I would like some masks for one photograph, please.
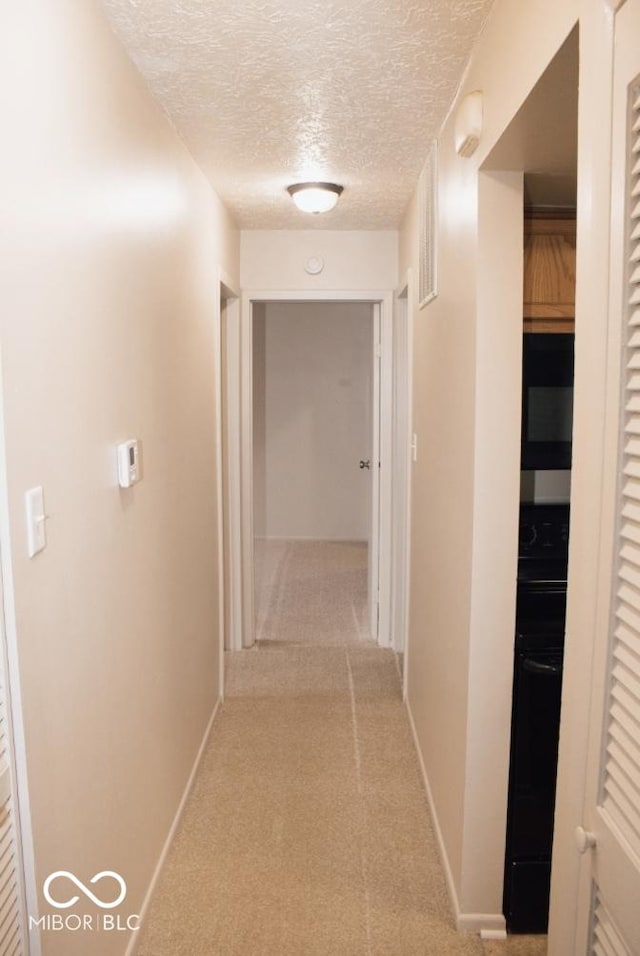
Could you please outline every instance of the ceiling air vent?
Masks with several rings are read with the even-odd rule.
[[[437,242],[437,144],[435,140],[431,143],[428,155],[420,176],[418,188],[419,248],[419,307],[423,309],[437,294],[436,270],[437,260],[436,250]]]

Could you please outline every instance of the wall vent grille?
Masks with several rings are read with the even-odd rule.
[[[431,145],[419,179],[418,198],[419,233],[419,307],[422,308],[437,296],[437,143],[434,139]]]

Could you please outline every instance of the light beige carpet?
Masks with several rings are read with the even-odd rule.
[[[359,542],[337,542],[264,539],[256,543],[255,591],[256,595],[256,635],[258,640],[292,643],[334,644],[357,643],[371,639],[367,608],[368,566],[367,544]]]
[[[395,654],[364,641],[355,622],[350,635],[326,626],[321,642],[278,643],[276,631],[256,649],[227,655],[226,701],[215,723],[197,778],[140,938],[138,956],[455,956],[543,955],[544,941],[519,939],[517,950],[500,943],[482,944],[478,936],[458,934],[454,928],[415,752],[403,703]],[[344,601],[327,602],[324,614],[343,616]],[[301,629],[309,626],[308,608],[301,616]],[[290,640],[295,631],[291,614],[287,611]],[[296,576],[304,578],[296,561]]]

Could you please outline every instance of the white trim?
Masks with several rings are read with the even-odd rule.
[[[243,646],[251,646],[255,640],[253,544],[253,506],[252,375],[252,309],[254,303],[285,302],[356,302],[378,304],[380,308],[382,349],[380,394],[381,410],[380,451],[380,528],[378,546],[382,557],[379,573],[380,622],[378,640],[381,646],[390,646],[391,530],[391,477],[392,455],[391,405],[392,395],[392,358],[390,346],[392,339],[393,292],[386,290],[347,291],[315,290],[249,290],[242,293],[241,318],[241,414],[239,426],[241,437],[241,490],[240,515],[236,512],[234,520],[241,528]]]
[[[506,939],[507,935],[506,928],[506,921],[503,914],[480,913],[458,913],[456,920],[456,929],[462,933],[477,933],[484,939]]]
[[[413,432],[413,373],[414,351],[414,297],[413,272],[409,268],[406,274],[405,286],[407,293],[407,389],[408,403],[407,426],[407,452],[408,460],[405,510],[406,514],[405,563],[405,628],[403,654],[403,700],[407,700],[408,690],[410,649],[409,645],[410,625],[410,586],[411,582],[412,494],[413,452],[412,448]]]
[[[224,646],[225,612],[224,535],[223,462],[222,415],[223,394],[222,389],[222,360],[221,317],[222,279],[218,272],[218,293],[214,304],[213,317],[213,333],[214,337],[213,350],[214,373],[215,415],[216,494],[217,531],[218,597],[219,697],[224,698]]]
[[[169,831],[159,857],[140,909],[138,929],[132,933],[125,951],[125,956],[135,956],[142,928],[148,914],[152,899],[168,854],[174,839],[184,811],[185,806],[190,794],[216,717],[221,703],[220,697],[216,702],[206,728],[189,776]]]
[[[407,270],[405,282],[400,286],[394,300],[393,343],[393,364],[392,449],[393,463],[392,486],[392,566],[391,599],[392,645],[396,652],[406,653],[408,641],[409,580],[410,570],[410,505],[411,477],[412,391],[413,331],[410,294],[411,270]],[[403,662],[403,699],[406,699],[406,656]]]
[[[507,934],[506,929],[482,929],[480,932],[481,939],[484,940],[503,940],[507,938]]]
[[[215,431],[218,547],[219,641],[219,696],[224,701],[224,654],[227,637],[225,633],[225,619],[228,611],[231,633],[235,619],[235,599],[233,570],[229,562],[228,587],[228,594],[225,587],[225,565],[229,558],[227,551],[233,553],[232,549],[225,549],[224,529],[226,524],[231,536],[231,524],[233,517],[233,509],[224,498],[224,486],[223,471],[227,471],[227,484],[229,496],[233,494],[233,485],[230,480],[231,462],[225,460],[228,450],[224,448],[223,435],[223,405],[228,419],[230,414],[229,409],[229,395],[223,394],[223,385],[222,366],[224,361],[228,373],[229,368],[228,357],[229,349],[227,340],[227,354],[222,355],[222,300],[227,303],[227,327],[231,325],[230,318],[237,318],[239,306],[238,296],[228,275],[219,267],[218,272],[218,291],[214,312],[214,380],[216,411]]]
[[[436,811],[431,789],[419,742],[416,728],[410,704],[408,699],[405,703],[415,749],[422,777],[430,812],[440,859],[444,872],[446,884],[456,923],[460,915],[460,908],[457,893]]]
[[[253,490],[253,298],[243,294],[240,323],[240,386],[241,392],[240,413],[241,467],[241,514],[240,518],[241,536],[242,586],[242,644],[246,647],[255,644],[255,623],[254,535]]]
[[[406,523],[405,503],[407,491],[406,473],[409,466],[408,458],[401,450],[407,451],[408,432],[405,426],[408,414],[407,381],[407,350],[406,345],[407,317],[407,304],[406,289],[401,289],[394,298],[393,335],[393,389],[392,412],[393,453],[392,494],[392,519],[391,614],[391,625],[392,647],[398,654],[404,651],[406,634],[405,629],[404,575],[406,571],[405,558],[406,549],[405,545]]]
[[[439,823],[431,789],[410,705],[406,700],[406,710],[426,794],[440,859],[443,869],[448,892],[453,912],[456,928],[459,932],[476,933],[490,932],[491,936],[485,938],[503,938],[503,936],[494,936],[495,933],[506,934],[506,922],[503,914],[489,914],[465,913],[461,912],[459,901],[441,829]]]
[[[379,303],[373,303],[372,325],[373,323],[371,366],[371,390],[369,396],[371,407],[371,456],[369,518],[368,529],[368,617],[371,636],[378,642],[381,624],[380,615],[380,526],[381,446],[381,422],[380,405],[381,383],[382,345],[381,312]]]
[[[431,142],[418,182],[418,246],[419,254],[418,273],[419,277],[418,308],[421,310],[438,296],[438,231],[439,227],[438,210],[438,140],[434,138]]]
[[[239,298],[230,279],[223,270],[218,269],[218,321],[217,336],[219,363],[215,370],[218,408],[217,427],[218,440],[217,447],[219,503],[218,516],[218,533],[220,592],[223,597],[219,611],[220,617],[220,695],[224,700],[224,650],[233,645],[238,608],[237,588],[232,559],[237,550],[229,547],[224,535],[225,526],[230,539],[234,533],[233,521],[235,511],[230,500],[236,492],[235,474],[237,469],[229,435],[237,433],[229,425],[237,405],[231,393],[229,372],[232,368],[230,338],[233,342],[233,331],[239,324]],[[222,354],[222,301],[226,303],[225,354]],[[226,419],[227,440],[226,447],[223,438],[223,413]],[[225,483],[222,474],[226,475],[227,501],[224,495]],[[227,616],[229,621],[229,634],[224,630]],[[223,366],[226,379],[226,392],[223,388]]]
[[[8,675],[7,681],[15,766],[15,785],[17,790],[16,813],[16,835],[23,871],[27,924],[24,935],[28,938],[29,956],[41,956],[41,940],[37,925],[30,929],[28,923],[28,916],[38,916],[38,891],[35,872],[35,855],[28,782],[26,748],[23,717],[23,709],[18,658],[18,647],[14,584],[11,560],[11,544],[6,454],[4,391],[1,375],[2,362],[0,364],[0,563],[2,606]]]
[[[241,407],[241,390],[240,301],[239,297],[227,300],[226,347],[226,371],[227,463],[228,521],[227,564],[229,571],[229,633],[227,641],[227,649],[238,650],[243,648],[242,625],[243,608],[242,603],[242,539],[241,518],[242,512],[241,489],[242,478]]]
[[[378,551],[378,570],[379,616],[378,641],[381,646],[389,648],[392,644],[391,594],[393,549],[392,540],[392,488],[393,466],[393,295],[389,294],[385,300],[377,304],[380,314],[380,338],[381,348],[379,394],[375,397],[380,419],[380,458],[378,498],[379,516]]]

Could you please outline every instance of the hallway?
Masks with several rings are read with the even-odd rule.
[[[353,954],[419,954],[437,956],[479,956],[509,952],[532,956],[545,953],[543,940],[522,940],[512,949],[455,932],[403,699],[396,655],[362,639],[361,623],[366,606],[366,548],[347,544],[289,542],[273,548],[273,621],[266,614],[264,628],[270,639],[249,650],[226,655],[226,700],[217,718],[187,807],[142,934],[137,956],[211,956],[215,954],[254,956],[349,956]],[[279,620],[286,627],[287,640],[278,644],[274,624]]]
[[[547,956],[582,956],[610,924],[640,954],[640,823],[634,815],[633,846],[617,838],[628,806],[637,807],[639,695],[634,692],[621,719],[613,702],[640,684],[639,500],[640,458],[639,222],[640,0],[400,0],[203,2],[198,0],[25,0],[4,5],[3,314],[0,323],[0,712],[0,789],[7,882],[5,930],[23,956],[104,956],[227,953],[544,955],[546,940],[481,941],[505,931],[504,870],[509,785],[522,472],[524,334],[575,328],[570,543]],[[328,531],[255,522],[257,504],[275,489],[284,518],[328,489],[324,425],[287,387],[269,396],[283,443],[269,446],[281,469],[255,482],[254,373],[267,368],[268,325],[290,309],[366,308],[373,327],[368,353],[374,412],[373,442],[343,442],[369,530],[351,527],[351,504]],[[254,539],[298,537],[378,541],[383,574],[369,584],[363,547],[345,556],[353,591],[337,596],[335,575],[318,559],[323,591],[312,593],[296,546],[284,541],[263,587],[278,615],[267,620],[259,605],[250,562]],[[534,218],[541,221],[540,243],[575,258],[575,294],[564,296],[562,257],[549,254],[549,301],[524,300]],[[339,348],[341,367],[323,376],[332,383],[332,429],[350,436],[343,408],[364,391],[349,370],[363,349]],[[286,355],[271,383],[302,382],[324,354],[314,340],[302,358]],[[86,936],[72,922],[113,913],[125,929]],[[403,663],[367,638],[379,592],[381,645],[403,648]],[[337,204],[323,213],[305,212],[295,200],[315,195]],[[83,892],[104,872],[115,875],[114,894]],[[265,366],[253,333],[265,317]],[[600,746],[610,726],[616,746]],[[611,768],[622,783],[603,786]]]

